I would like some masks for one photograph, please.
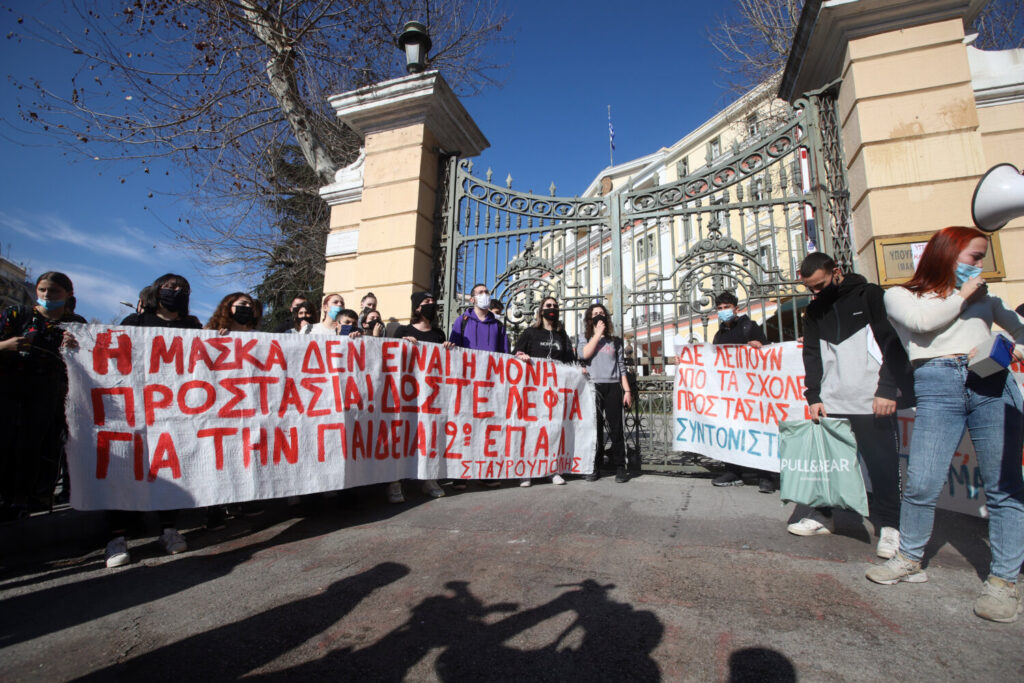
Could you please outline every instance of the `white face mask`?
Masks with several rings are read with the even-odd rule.
[[[489,293],[483,293],[477,294],[474,298],[476,307],[485,310],[490,306],[491,300]]]

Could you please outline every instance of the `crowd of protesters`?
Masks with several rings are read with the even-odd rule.
[[[843,417],[849,421],[872,488],[868,515],[879,537],[875,553],[886,562],[870,567],[866,578],[881,584],[927,581],[921,562],[931,532],[935,507],[955,448],[968,428],[976,450],[990,517],[991,568],[973,611],[982,618],[1003,622],[1014,621],[1022,608],[1017,580],[1024,558],[1024,489],[1020,461],[1024,438],[1021,395],[1012,375],[1004,371],[982,378],[968,371],[969,361],[997,324],[1015,338],[1015,358],[1023,360],[1024,318],[987,293],[979,266],[989,246],[984,234],[972,228],[945,228],[929,240],[913,279],[886,292],[859,275],[843,272],[827,254],[811,253],[800,265],[799,276],[813,297],[803,316],[803,354],[807,406],[812,419]],[[448,334],[438,324],[438,304],[430,292],[413,293],[408,323],[385,322],[372,292],[361,298],[358,311],[348,308],[341,293],[325,293],[318,305],[301,295],[291,300],[288,319],[273,331],[284,334],[396,337],[411,342],[513,354],[525,361],[538,358],[581,365],[596,389],[595,429],[599,439],[591,481],[601,476],[606,429],[610,440],[609,455],[617,483],[628,481],[622,414],[635,400],[623,340],[615,334],[609,311],[598,302],[585,309],[582,334],[571,340],[561,320],[559,300],[549,296],[541,301],[531,325],[519,334],[513,347],[501,318],[504,308],[480,283],[470,291],[470,306],[456,317]],[[24,517],[37,506],[51,504],[63,464],[67,427],[63,412],[68,383],[60,347],[77,343],[60,324],[86,321],[76,314],[73,283],[64,273],[46,272],[36,280],[37,306],[5,309],[0,320],[0,419],[7,444],[0,466],[0,500],[5,519]],[[137,309],[121,325],[191,329],[205,328],[189,310],[191,286],[183,276],[166,273],[140,292]],[[735,292],[722,291],[715,300],[719,327],[712,343],[762,346],[769,343],[761,327],[740,312]],[[262,329],[263,304],[243,291],[222,298],[205,327],[224,335]],[[141,513],[111,510],[106,566],[129,563],[127,539],[140,525]],[[896,410],[916,403],[917,412],[905,486],[901,481]],[[728,466],[714,486],[736,486],[756,477],[760,492],[774,493],[778,480],[773,473]],[[787,529],[801,537],[832,533],[831,509],[814,509]],[[172,555],[188,548],[177,526],[178,511],[160,511],[160,544]],[[438,481],[417,481],[426,495],[439,499],[446,494]],[[207,508],[207,526],[217,528],[231,509]],[[404,502],[403,481],[387,484],[387,500]],[[257,504],[235,506],[235,515],[258,511]],[[565,485],[565,478],[555,473],[551,483]],[[500,486],[501,481],[489,480],[482,486]]]

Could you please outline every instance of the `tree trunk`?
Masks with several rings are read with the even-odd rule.
[[[293,133],[306,161],[325,185],[333,181],[337,167],[326,146],[310,125],[309,112],[302,100],[294,73],[293,56],[285,26],[279,22],[271,23],[259,7],[251,0],[240,0],[240,5],[244,8],[243,19],[256,37],[269,49],[273,56],[266,62],[269,92],[276,100]]]

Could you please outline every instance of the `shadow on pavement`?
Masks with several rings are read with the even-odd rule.
[[[82,681],[136,680],[187,680],[195,678],[207,681],[237,680],[253,669],[263,666],[322,632],[349,613],[370,593],[409,574],[409,567],[386,561],[358,574],[336,581],[321,593],[265,611],[244,620],[193,636],[78,679]]]
[[[729,670],[727,679],[728,683],[760,683],[764,681],[771,681],[775,683],[795,683],[797,679],[796,671],[791,661],[784,655],[774,650],[754,647],[734,651],[729,658]]]
[[[200,584],[226,576],[237,566],[267,548],[325,534],[352,523],[348,517],[340,525],[331,517],[315,517],[299,520],[267,539],[254,542],[237,539],[242,545],[219,553],[182,555],[173,560],[154,565],[141,564],[137,560],[158,552],[156,543],[132,549],[134,564],[85,580],[56,586],[26,594],[6,598],[0,613],[0,648],[78,625],[139,605],[175,594]],[[274,522],[268,518],[267,527]]]
[[[659,681],[662,673],[650,654],[661,641],[664,628],[654,614],[611,599],[608,594],[615,585],[601,585],[588,578],[545,604],[522,610],[514,603],[485,604],[470,592],[468,581],[446,582],[444,593],[426,598],[412,609],[408,621],[364,648],[341,647],[319,658],[279,671],[263,674],[250,673],[299,646],[339,621],[372,591],[409,573],[403,565],[386,563],[334,584],[325,592],[177,642],[90,675],[84,680],[179,680],[187,672],[201,672],[204,680],[235,680],[242,677],[251,681],[304,680],[379,681],[403,680],[431,651],[440,650],[433,675],[442,681],[563,680],[608,680]],[[572,622],[543,647],[525,650],[510,646],[506,641],[562,613],[572,614]],[[497,614],[509,615],[495,621]]]

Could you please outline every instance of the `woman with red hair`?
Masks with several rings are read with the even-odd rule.
[[[901,505],[899,551],[893,558],[868,570],[867,579],[884,584],[927,581],[920,564],[933,527],[935,504],[946,481],[950,462],[966,428],[970,431],[984,485],[989,516],[989,537],[992,556],[989,576],[974,606],[975,615],[1001,623],[1015,621],[1021,609],[1020,596],[1016,583],[1024,557],[1024,481],[1021,464],[1024,429],[1021,394],[1012,376],[1006,370],[982,378],[967,367],[978,346],[990,338],[993,322],[1011,334],[1016,341],[1015,358],[1022,359],[1020,343],[1024,343],[1024,320],[996,297],[988,295],[980,268],[989,245],[985,233],[969,227],[948,227],[935,234],[927,244],[913,278],[903,286],[891,288],[885,295],[886,310],[913,363],[917,409],[908,463],[908,479]]]

